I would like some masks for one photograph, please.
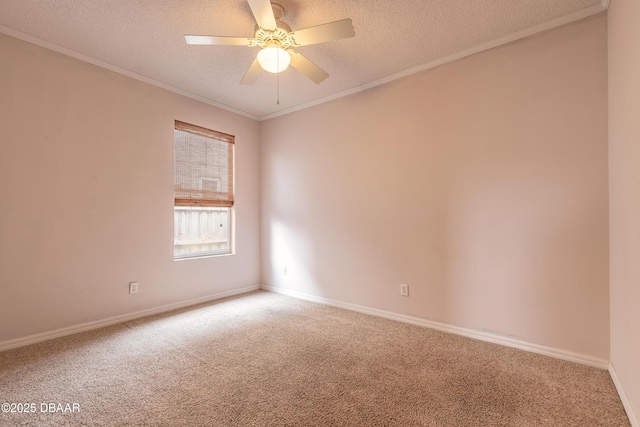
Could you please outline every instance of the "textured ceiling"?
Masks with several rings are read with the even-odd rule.
[[[276,105],[276,77],[264,72],[253,86],[240,85],[239,81],[255,57],[258,48],[231,46],[190,46],[185,44],[183,34],[228,35],[252,38],[256,24],[246,0],[0,0],[0,31],[99,63],[104,63],[193,95],[216,105],[226,106],[255,118],[265,118],[357,90],[453,58],[530,33],[604,11],[608,4],[608,0],[400,0],[389,2],[358,0],[275,0],[287,11],[283,20],[295,30],[345,18],[352,18],[356,34],[354,38],[301,47],[296,49],[331,75],[318,86],[291,68],[280,75],[280,105]]]

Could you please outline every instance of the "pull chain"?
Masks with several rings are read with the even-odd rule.
[[[277,105],[281,104],[280,103],[279,94],[279,82],[280,70],[278,70],[277,79]],[[280,63],[279,58],[280,49],[279,48],[276,52],[276,56],[277,60],[278,68],[280,67]]]

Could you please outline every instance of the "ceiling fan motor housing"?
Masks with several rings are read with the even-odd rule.
[[[297,46],[293,37],[289,26],[277,20],[278,27],[275,31],[271,31],[260,28],[257,29],[255,33],[255,41],[256,45],[262,47],[262,48],[275,45],[284,49],[287,49],[292,46]]]
[[[257,26],[256,27],[255,35],[256,45],[263,48],[271,46],[276,46],[286,50],[287,49],[292,46],[297,46],[291,34],[292,30],[290,26],[281,20],[285,15],[285,11],[283,7],[276,3],[271,3],[273,10],[277,26],[276,31],[270,31]]]

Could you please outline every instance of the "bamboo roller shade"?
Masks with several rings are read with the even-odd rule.
[[[234,136],[175,120],[174,136],[174,173],[175,195],[174,202],[175,206],[208,207],[230,207],[234,205],[233,188],[233,164]]]

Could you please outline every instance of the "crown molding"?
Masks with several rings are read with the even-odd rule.
[[[259,117],[258,120],[263,121],[295,112],[351,95],[418,73],[482,52],[535,34],[553,29],[603,12],[607,10],[609,4],[609,0],[601,0],[600,3],[585,9],[543,23],[493,40],[455,53],[424,64],[413,67],[390,75],[352,89],[277,112]]]
[[[20,32],[7,27],[0,25],[0,32],[23,41],[39,46],[70,57],[99,67],[131,78],[201,102],[257,121],[260,117],[215,101],[175,87],[111,64],[40,39]]]
[[[306,103],[266,115],[258,116],[181,89],[88,56],[0,25],[0,32],[10,36],[54,51],[59,53],[126,76],[207,104],[255,120],[264,121],[322,104],[361,92],[415,74],[506,44],[542,32],[564,25],[607,11],[611,0],[601,0],[598,4],[590,7],[499,38],[455,53],[390,75],[363,85]]]

